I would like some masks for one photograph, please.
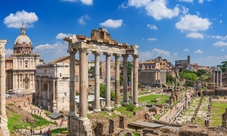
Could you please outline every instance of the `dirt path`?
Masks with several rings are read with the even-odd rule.
[[[67,127],[67,119],[65,122],[64,120],[61,126],[60,125],[61,119],[57,119],[56,122],[58,124],[57,126],[54,124],[50,124],[46,126],[43,126],[39,128],[34,129],[35,134],[39,134],[41,132],[39,131],[46,132],[49,128],[50,130],[58,128],[63,128]],[[34,105],[30,105],[26,107],[21,108],[24,110],[28,111],[30,113],[32,112],[34,115],[34,110],[36,110],[36,113],[35,114],[40,116],[46,119],[46,120],[54,122],[55,120],[52,119],[47,116],[46,115],[44,111],[45,110],[43,110],[38,107]],[[38,113],[39,110],[39,115]]]

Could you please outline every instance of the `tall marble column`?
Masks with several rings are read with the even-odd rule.
[[[53,89],[53,112],[57,112],[56,109],[57,111],[56,102],[56,92],[55,87],[56,89],[55,84],[55,79],[53,77],[53,82],[52,80],[53,84],[53,87],[52,85]]]
[[[119,59],[120,55],[118,54],[114,54],[115,58],[115,107],[119,107],[120,105],[120,80],[119,65]]]
[[[7,40],[0,40],[0,69],[1,67],[0,74],[0,90],[1,88],[0,93],[0,129],[2,130],[3,136],[9,136],[9,131],[7,126],[8,122],[8,120],[6,114],[5,93],[5,45],[7,42]]]
[[[112,109],[111,104],[111,98],[110,94],[111,96],[110,83],[110,75],[111,77],[110,72],[110,58],[111,54],[106,52],[106,53],[103,54],[106,55],[106,96],[105,94],[106,98],[106,102],[105,109],[110,110]]]
[[[38,102],[39,100],[38,104],[41,105],[42,101],[42,90],[41,86],[42,80],[40,76],[39,81],[39,98]]]
[[[217,71],[217,87],[219,87],[219,71]]]
[[[38,79],[37,78],[39,77],[36,77],[35,82],[35,104],[38,105]]]
[[[128,100],[127,96],[128,88],[128,83],[127,70],[128,64],[127,60],[128,56],[129,55],[125,54],[121,56],[123,56],[123,105],[127,105],[128,103],[127,98]]]
[[[138,54],[134,54],[136,55],[133,55],[133,69],[134,67],[133,72],[133,104],[136,106],[138,106],[138,59],[139,55]]]
[[[69,106],[70,104],[69,111],[69,116],[72,117],[76,116],[76,106],[75,95],[76,97],[75,92],[75,57],[76,51],[72,50],[68,50],[68,52],[70,55],[70,89],[69,96],[70,94],[70,99]]]
[[[216,85],[215,80],[215,69],[213,72],[213,86],[215,89],[215,83]]]
[[[79,106],[80,110],[79,111],[79,119],[81,120],[85,120],[87,119],[88,107],[88,55],[87,57],[88,53],[88,50],[86,49],[80,49],[79,55],[80,57],[80,67],[79,65],[80,71],[80,91]]]
[[[222,88],[222,71],[220,71],[220,85]]]
[[[100,72],[99,68],[100,70],[100,64],[99,66],[100,60],[100,53],[98,52],[93,52],[93,53],[95,56],[95,106],[94,111],[96,112],[101,111],[100,104]]]

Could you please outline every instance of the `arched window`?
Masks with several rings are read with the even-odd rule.
[[[28,61],[26,59],[25,64],[25,68],[29,67],[28,66]]]

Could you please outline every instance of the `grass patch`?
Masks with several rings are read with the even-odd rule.
[[[152,104],[150,105],[155,104],[153,105],[158,104],[164,104],[167,102],[165,101],[169,99],[169,96],[168,95],[158,94],[149,94],[151,95],[143,96],[138,98],[139,103],[143,102],[141,103]]]
[[[139,136],[141,135],[136,132],[133,132],[134,136]]]
[[[59,129],[55,129],[50,131],[52,135],[59,134],[59,133],[62,134],[67,134],[68,130],[67,128],[57,128]]]
[[[32,125],[26,122],[20,122],[21,115],[13,113],[12,111],[8,110],[7,109],[7,113],[12,115],[12,117],[8,118],[8,128],[10,132],[15,131],[15,129],[25,129],[29,126],[30,126]]]
[[[227,104],[222,102],[212,102],[211,107],[211,112],[212,110],[211,115],[211,126],[213,126],[217,127],[222,124],[222,115],[225,111],[226,107],[227,109]]]
[[[42,117],[35,114],[31,115],[33,116],[34,119],[35,117],[35,125],[36,127],[41,126],[45,126],[51,124],[55,124],[55,123],[47,120]]]

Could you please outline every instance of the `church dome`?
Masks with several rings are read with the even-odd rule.
[[[14,49],[13,47],[14,51],[14,54],[26,54],[24,53],[28,54],[32,54],[33,50],[32,43],[29,37],[26,35],[25,30],[24,24],[22,23],[21,31],[20,34],[16,39],[14,43]]]
[[[14,43],[15,44],[30,44],[31,42],[30,38],[28,36],[24,35],[19,35],[16,39]]]

